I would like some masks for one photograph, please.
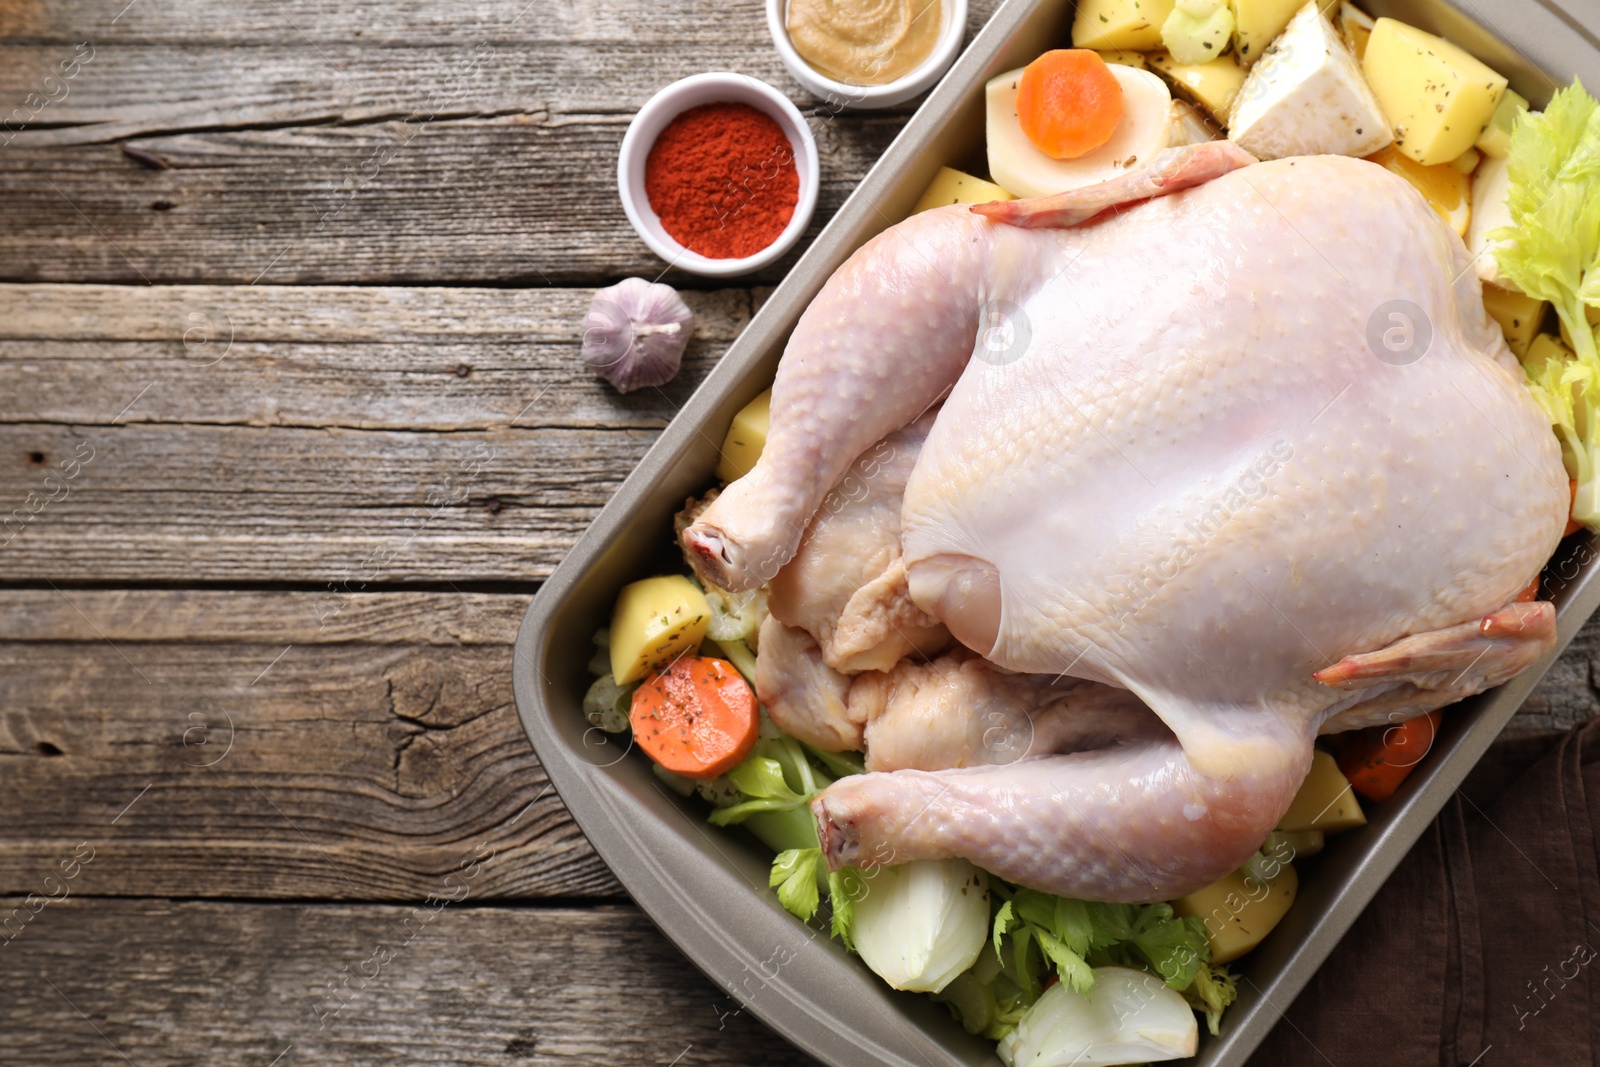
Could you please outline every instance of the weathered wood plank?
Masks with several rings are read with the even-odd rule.
[[[724,0],[714,3],[679,0],[664,4],[638,0],[613,0],[581,4],[573,0],[387,0],[379,10],[326,5],[314,0],[275,0],[273,4],[241,8],[224,0],[193,0],[181,6],[135,4],[112,22],[119,10],[91,0],[53,0],[48,4],[13,4],[0,9],[0,39],[73,44],[88,38],[124,42],[228,45],[279,42],[326,44],[360,42],[370,45],[430,47],[449,42],[476,42],[490,30],[494,41],[559,40],[575,48],[642,39],[665,45],[707,48],[733,43],[743,46],[765,41],[765,0]],[[969,0],[968,33],[977,31],[992,13],[999,0]]]
[[[620,890],[551,791],[516,717],[511,692],[511,639],[527,599],[513,596],[151,593],[34,590],[0,592],[0,891],[25,893],[59,850],[90,839],[106,861],[87,870],[76,891],[112,895],[415,899],[432,890],[470,842],[487,841],[502,858],[473,891],[478,897],[615,896]]]
[[[748,320],[752,297],[737,289],[687,295],[699,317],[682,372],[671,384],[621,397],[584,367],[578,354],[588,290],[496,290],[0,285],[0,580],[111,581],[347,581],[536,580],[547,574]]]
[[[654,431],[514,430],[436,434],[267,427],[144,425],[84,429],[56,424],[0,425],[0,499],[11,505],[0,513],[0,580],[109,581],[275,580],[347,583],[356,592],[379,582],[414,580],[534,580],[546,576],[654,439]],[[76,477],[61,477],[60,465],[79,459]]]
[[[110,641],[147,643],[284,645],[341,644],[428,646],[511,645],[527,606],[527,597],[476,593],[347,593],[339,589],[316,594],[270,592],[183,590],[15,590],[0,591],[0,642],[45,643]]]
[[[742,289],[684,293],[697,321],[680,376],[666,386],[621,396],[584,366],[579,351],[591,290],[223,286],[0,285],[0,423],[109,424],[140,390],[150,386],[120,422],[447,430],[548,427],[661,429],[750,319],[751,297]]]
[[[440,287],[172,285],[166,286],[32,283],[0,285],[0,340],[69,341],[155,341],[181,344],[183,357],[198,364],[225,359],[228,342],[288,342],[326,345],[424,343],[526,344],[532,342],[578,343],[593,289],[546,288],[527,290]],[[728,343],[749,323],[752,295],[764,297],[767,290],[724,289],[682,294],[696,316],[695,341]]]
[[[620,114],[554,113],[406,121],[406,106],[383,104],[396,119],[368,124],[143,135],[132,143],[169,161],[171,170],[149,170],[124,157],[117,145],[31,147],[24,141],[88,136],[86,126],[26,132],[0,154],[0,176],[13,211],[0,243],[2,280],[267,283],[582,284],[632,274],[655,278],[666,266],[639,241],[622,211],[615,184],[616,155],[632,111],[670,76],[629,98]],[[821,151],[822,179],[813,237],[899,131],[906,112],[836,116],[820,105],[810,121]],[[776,282],[799,254],[799,248],[751,278]],[[334,121],[313,109],[267,122]],[[676,284],[705,286],[705,281],[675,270],[666,276]],[[221,115],[195,117],[192,127],[225,126]],[[518,110],[509,104],[485,101],[487,112]],[[283,74],[290,83],[315,76],[308,70]],[[152,61],[157,67],[185,61],[171,54]],[[650,65],[636,55],[633,79]],[[256,92],[264,100],[275,99],[265,85]],[[609,98],[595,89],[584,100]]]
[[[294,1067],[307,1064],[575,1065],[795,1067],[814,1063],[760,1024],[733,996],[702,977],[643,916],[629,908],[530,909],[475,907],[478,881],[491,877],[499,856],[478,865],[480,877],[432,887],[444,900],[468,892],[459,902],[418,908],[69,899],[45,907],[0,949],[0,1061],[33,1065],[203,1063],[223,1067]],[[69,887],[116,860],[101,852]],[[0,901],[0,914],[10,915],[23,901]],[[459,851],[470,865],[475,842],[467,840]],[[759,977],[749,984],[754,997],[764,995]]]

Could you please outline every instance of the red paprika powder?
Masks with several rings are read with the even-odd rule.
[[[760,252],[778,238],[792,218],[798,200],[799,182],[792,145],[777,122],[759,109],[742,103],[717,102],[697,106],[678,115],[666,126],[651,148],[645,163],[645,192],[664,229],[684,247],[707,258],[743,258]]]

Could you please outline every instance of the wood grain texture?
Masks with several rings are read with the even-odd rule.
[[[620,395],[585,366],[580,355],[585,318],[594,290],[256,286],[114,286],[41,284],[0,286],[0,423],[62,423],[80,427],[156,423],[444,431],[503,429],[662,429],[751,318],[752,295],[738,288],[682,294],[697,319],[680,374],[666,386]]]
[[[0,580],[354,582],[357,591],[382,581],[534,581],[548,574],[750,318],[753,296],[739,289],[685,294],[698,318],[683,368],[669,385],[620,397],[583,365],[578,351],[591,290],[506,290],[0,285]]]
[[[171,161],[172,170],[150,171],[125,158],[116,144],[50,148],[15,145],[0,151],[0,181],[16,211],[3,244],[0,280],[300,284],[583,285],[635,275],[693,289],[708,282],[673,268],[648,250],[626,221],[615,186],[616,155],[628,122],[620,117],[436,119],[423,126],[399,120],[356,126],[302,126],[140,137],[132,143]],[[902,114],[813,120],[823,165],[817,213],[797,249],[750,276],[752,281],[777,282],[888,145],[906,117]]]
[[[617,896],[620,891],[551,790],[517,719],[511,695],[511,642],[526,598],[445,594],[367,595],[47,591],[0,592],[0,893],[24,893],[61,850],[89,840],[106,860],[85,871],[77,891],[88,895],[418,900],[452,869],[464,850],[486,842],[501,858],[473,891],[479,897]]]
[[[226,426],[124,426],[90,429],[52,424],[0,425],[0,497],[5,546],[0,552],[0,579],[70,581],[285,581],[347,584],[355,591],[407,580],[536,580],[548,574],[655,438],[652,431],[511,430],[451,434]],[[89,460],[72,480],[51,479],[49,469],[80,454]]]
[[[434,887],[442,900],[467,894],[455,903],[401,907],[64,899],[34,914],[0,950],[0,1061],[34,1066],[95,1064],[207,1064],[216,1067],[296,1067],[313,1064],[383,1065],[412,1064],[655,1067],[800,1067],[815,1064],[768,1030],[731,995],[697,974],[643,916],[629,908],[513,908],[477,906],[470,866],[451,887]],[[113,859],[98,853],[69,887]],[[0,901],[0,916],[13,915],[23,900]],[[496,856],[476,866],[486,879],[501,860]],[[775,995],[752,978],[752,997]]]

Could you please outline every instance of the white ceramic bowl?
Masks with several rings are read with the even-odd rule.
[[[779,258],[797,242],[813,216],[819,188],[818,153],[812,133],[799,109],[777,89],[749,76],[727,72],[709,72],[685,78],[660,90],[639,110],[625,133],[618,160],[618,183],[623,207],[632,226],[650,249],[671,265],[704,276],[722,277],[743,274],[760,268]],[[692,107],[715,102],[743,103],[761,110],[775,120],[791,142],[798,174],[798,197],[790,223],[773,242],[760,252],[744,258],[711,259],[685,248],[662,227],[658,215],[651,206],[645,188],[645,164],[649,151],[664,128],[676,117]]]
[[[828,78],[807,63],[796,51],[785,27],[788,0],[767,0],[767,20],[769,30],[783,65],[801,85],[836,109],[877,109],[901,103],[927,90],[944,75],[960,51],[967,17],[967,0],[941,0],[944,19],[939,38],[927,59],[903,77],[882,85],[870,86],[851,85]]]

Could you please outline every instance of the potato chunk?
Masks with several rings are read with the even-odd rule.
[[[913,215],[937,207],[955,204],[973,204],[1012,200],[1014,196],[1000,186],[947,166],[941,168],[925,190],[912,211]]]
[[[1389,17],[1376,20],[1361,64],[1395,132],[1395,142],[1400,151],[1423,165],[1446,163],[1458,157],[1484,134],[1507,88],[1508,80],[1452,43]]]
[[[1316,830],[1332,832],[1365,825],[1366,819],[1347,780],[1331,754],[1319,749],[1314,756],[1311,768],[1304,782],[1278,826],[1279,830],[1289,832]]]
[[[626,685],[665,665],[683,653],[698,648],[704,637],[711,612],[704,595],[686,576],[667,575],[644,579],[625,586],[618,595],[610,628],[610,654],[613,679],[619,685]]]
[[[771,390],[769,389],[755,398],[735,415],[725,438],[716,470],[717,477],[726,482],[731,482],[747,474],[755,465],[763,450],[769,429]]]
[[[1162,47],[1161,27],[1174,8],[1174,0],[1079,0],[1072,30],[1072,47],[1105,50],[1147,51]]]
[[[1490,316],[1499,324],[1509,347],[1519,359],[1527,356],[1531,342],[1537,334],[1545,316],[1546,302],[1526,295],[1516,290],[1502,287],[1492,283],[1485,283],[1482,288],[1483,302]]]
[[[1247,76],[1232,55],[1223,56],[1201,64],[1180,64],[1167,52],[1152,53],[1148,58],[1149,67],[1169,82],[1177,94],[1194,102],[1218,123],[1226,124],[1231,106]]]
[[[1287,913],[1297,894],[1298,877],[1292,865],[1283,864],[1277,877],[1265,883],[1238,870],[1207,887],[1172,902],[1175,915],[1202,919],[1211,952],[1211,964],[1222,964],[1236,959],[1255,948]]]

